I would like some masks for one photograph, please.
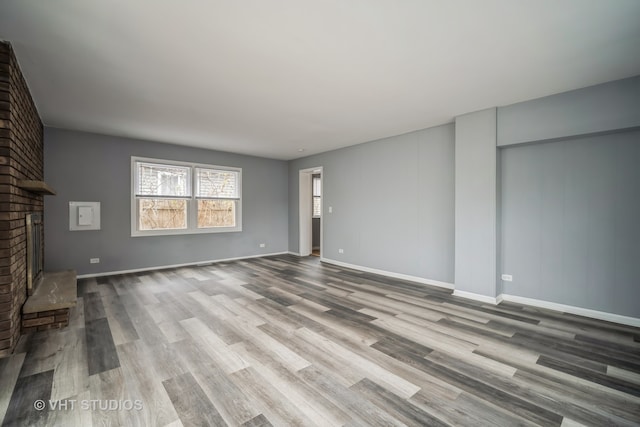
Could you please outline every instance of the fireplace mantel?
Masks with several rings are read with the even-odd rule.
[[[21,180],[17,182],[17,187],[21,188],[25,190],[40,194],[47,195],[54,195],[57,193],[52,188],[43,181],[27,180]]]

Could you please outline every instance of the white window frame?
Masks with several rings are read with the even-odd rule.
[[[322,178],[321,176],[315,177],[312,174],[311,182],[312,180],[312,218],[321,218],[322,214]],[[316,215],[314,211],[314,202],[317,197],[320,201],[320,214]],[[320,195],[316,196],[315,193],[315,180],[318,180],[320,183]]]
[[[242,231],[242,168],[161,159],[131,156],[131,237],[170,235],[201,234],[233,232],[238,232]],[[139,230],[138,228],[139,220],[138,216],[140,199],[136,195],[136,190],[138,186],[138,177],[136,165],[137,162],[156,164],[160,165],[188,167],[191,169],[190,176],[191,180],[188,184],[189,196],[184,198],[187,200],[187,228],[183,229]],[[215,227],[197,228],[197,206],[198,200],[207,199],[209,198],[196,197],[196,178],[197,180],[196,168],[233,171],[238,173],[238,199],[232,199],[226,198],[225,200],[236,200],[236,227]]]

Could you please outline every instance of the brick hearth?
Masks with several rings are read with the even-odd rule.
[[[47,311],[37,313],[23,314],[22,321],[22,332],[23,334],[39,331],[60,328],[68,326],[70,308]]]

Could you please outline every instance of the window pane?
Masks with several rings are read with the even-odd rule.
[[[138,162],[137,166],[138,182],[137,195],[170,196],[186,197],[190,196],[189,192],[190,168],[186,167]]]
[[[222,198],[238,198],[238,172],[233,171],[196,168],[197,179],[197,186],[196,197]]]
[[[319,197],[313,197],[313,215],[314,217],[318,217],[321,216],[321,198]]]
[[[232,200],[198,200],[198,228],[225,227],[236,227],[236,201]]]
[[[317,177],[314,177],[313,180],[313,196],[321,196],[321,178]]]
[[[176,199],[139,199],[139,230],[185,229],[187,228],[187,201]]]

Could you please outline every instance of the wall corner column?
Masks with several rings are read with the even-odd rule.
[[[497,282],[497,135],[497,108],[491,108],[457,117],[455,121],[455,286],[454,295],[465,297],[495,304],[498,295]]]

